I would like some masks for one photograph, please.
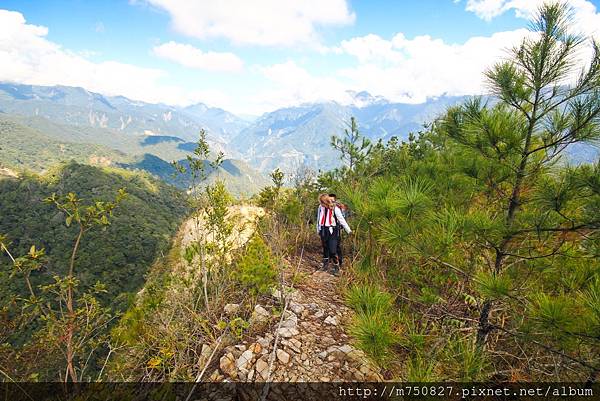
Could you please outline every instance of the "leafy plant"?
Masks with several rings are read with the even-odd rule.
[[[267,293],[276,283],[277,274],[276,265],[270,250],[260,236],[255,234],[249,241],[244,254],[236,264],[235,271],[235,276],[242,286],[244,286],[251,294],[256,295]]]
[[[495,274],[492,272],[485,272],[481,271],[476,274],[475,279],[476,287],[480,294],[489,299],[499,299],[508,296],[512,288],[512,279],[506,274]]]
[[[435,359],[427,357],[419,353],[418,353],[408,359],[405,366],[406,376],[406,381],[417,383],[438,381],[438,378],[435,372],[436,364]]]
[[[363,350],[368,355],[379,364],[385,366],[389,361],[392,354],[391,349],[398,341],[397,335],[394,330],[390,317],[380,314],[357,313],[350,329],[352,335],[355,339],[359,348]]]
[[[390,312],[393,304],[393,297],[388,293],[380,290],[375,286],[366,284],[368,285],[355,285],[350,288],[347,293],[346,298],[347,303],[358,313],[362,313],[366,315],[385,315]]]

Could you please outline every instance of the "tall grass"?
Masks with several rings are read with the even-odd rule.
[[[448,340],[443,357],[447,362],[445,367],[448,371],[446,376],[458,381],[465,382],[480,381],[485,378],[489,366],[489,362],[482,350],[476,347],[474,339],[469,336],[464,337],[454,336]]]
[[[381,366],[386,366],[390,360],[392,347],[397,343],[397,337],[393,327],[393,323],[389,316],[378,313],[374,314],[362,313],[356,315],[353,325],[351,328],[351,334],[355,339],[359,348],[362,350]]]
[[[355,339],[359,348],[367,354],[377,363],[382,366],[386,366],[388,363],[392,354],[392,348],[398,341],[397,334],[394,329],[395,319],[394,315],[391,313],[393,304],[393,297],[388,293],[380,290],[375,286],[367,284],[365,285],[355,285],[350,288],[346,295],[346,302],[357,312],[351,329],[351,333]]]
[[[368,285],[355,285],[350,288],[347,293],[346,298],[347,303],[358,313],[370,315],[380,314],[384,315],[390,313],[393,303],[393,298],[389,293],[381,291],[375,286],[366,284]]]

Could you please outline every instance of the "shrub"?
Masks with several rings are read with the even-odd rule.
[[[467,382],[480,381],[485,379],[485,375],[488,365],[488,361],[485,354],[475,344],[472,337],[458,337],[449,339],[446,349],[446,358],[448,362],[445,367],[452,372],[450,375],[455,375],[454,379],[463,382]]]
[[[371,285],[356,285],[351,287],[346,296],[348,304],[357,312],[369,315],[380,314],[387,314],[391,309],[393,302],[393,298],[389,293],[381,291],[377,288]]]
[[[242,286],[246,287],[252,295],[257,295],[265,293],[276,283],[277,272],[274,259],[270,250],[260,236],[254,235],[249,242],[244,254],[237,263],[235,274],[236,278]]]
[[[435,373],[435,360],[431,358],[427,358],[423,356],[419,353],[416,354],[408,359],[406,366],[406,381],[418,383],[419,382],[432,382],[437,380],[437,377]]]
[[[372,314],[358,313],[351,328],[351,333],[356,340],[358,347],[371,357],[374,361],[383,366],[387,364],[392,353],[392,348],[397,342],[396,334],[393,329],[391,319],[387,316],[380,314]]]

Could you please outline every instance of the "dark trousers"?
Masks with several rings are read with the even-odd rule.
[[[337,245],[336,252],[338,260],[340,267],[342,264],[342,244],[341,229],[338,235]]]
[[[321,241],[323,249],[323,259],[334,263],[335,264],[341,264],[341,253],[340,234],[339,227],[334,227],[332,232],[329,231],[329,227],[322,227],[320,233]]]

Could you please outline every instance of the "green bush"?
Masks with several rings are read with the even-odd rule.
[[[453,379],[464,382],[482,381],[486,376],[486,372],[488,365],[488,360],[485,353],[475,345],[472,337],[460,337],[450,338],[446,346],[445,358],[448,360],[444,367],[451,372],[449,376],[455,375]]]
[[[405,371],[406,371],[406,381],[411,382],[432,382],[438,379],[435,372],[435,359],[425,357],[419,353],[418,353],[407,360]]]
[[[260,236],[254,235],[249,242],[243,256],[241,257],[236,266],[235,275],[240,284],[248,289],[252,295],[256,295],[268,292],[271,287],[276,283],[277,272],[275,262],[270,250]]]
[[[389,358],[392,354],[392,348],[398,341],[396,334],[393,329],[392,320],[388,316],[380,314],[375,314],[357,313],[351,329],[351,334],[356,339],[358,347],[362,350],[381,366],[385,366],[389,362]]]
[[[389,293],[381,291],[377,288],[371,285],[354,285],[349,290],[346,296],[347,302],[356,312],[370,315],[381,314],[385,315],[390,311],[393,303],[393,298]]]

